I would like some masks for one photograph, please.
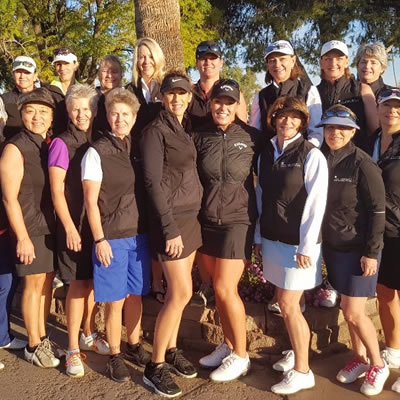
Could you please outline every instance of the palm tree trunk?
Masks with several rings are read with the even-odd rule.
[[[177,68],[184,69],[184,64],[183,47],[180,32],[180,13],[179,0],[134,0],[135,10],[135,15],[136,33],[138,38],[146,37],[150,37],[158,42],[164,53],[166,60],[166,69]]]

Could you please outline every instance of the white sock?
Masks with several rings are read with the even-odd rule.
[[[77,349],[68,350],[66,355],[67,357],[67,358],[71,355],[75,353],[80,353],[80,349],[79,348]]]
[[[395,349],[388,347],[386,347],[386,349],[389,355],[395,358],[400,358],[400,349]]]

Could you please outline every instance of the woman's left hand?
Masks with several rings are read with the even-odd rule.
[[[296,262],[299,268],[305,269],[310,267],[312,266],[312,262],[311,257],[298,253],[296,255]]]
[[[378,272],[377,271],[378,264],[376,259],[371,258],[364,256],[362,256],[360,260],[361,266],[362,272],[363,270],[363,276],[365,277],[374,275]]]

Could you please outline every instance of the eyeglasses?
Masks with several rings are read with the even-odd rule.
[[[353,114],[345,110],[326,110],[322,116],[322,120],[333,117],[345,118],[349,118],[353,121],[356,122],[356,119]]]
[[[28,61],[15,61],[14,63],[13,61],[12,67],[13,69],[17,69],[19,67],[25,67],[31,69],[31,68],[35,69],[35,65]]]
[[[196,54],[198,55],[210,52],[215,53],[221,54],[222,53],[220,47],[217,45],[211,44],[213,45],[199,45],[196,50]]]
[[[235,88],[239,88],[239,83],[232,79],[221,79],[217,82],[218,86],[220,86],[221,87],[225,85],[229,85],[235,87]]]
[[[54,56],[63,55],[76,54],[70,49],[65,47],[61,47],[54,50],[53,53]]]
[[[386,89],[379,93],[379,98],[381,99],[386,97],[393,96],[400,97],[400,90],[398,89]]]

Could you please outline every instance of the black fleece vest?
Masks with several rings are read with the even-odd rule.
[[[299,230],[304,207],[307,197],[307,193],[304,181],[304,165],[308,154],[315,146],[301,137],[288,145],[282,155],[274,162],[274,147],[269,143],[266,149],[261,154],[259,170],[259,179],[262,190],[262,213],[260,219],[261,234],[264,238],[293,245],[298,245],[300,240],[299,234]]]
[[[22,154],[24,163],[24,173],[19,191],[18,198],[22,211],[25,223],[29,236],[40,236],[53,232],[55,227],[55,220],[53,207],[50,190],[48,170],[48,146],[47,141],[40,136],[33,133],[25,129],[11,138],[8,143],[14,144]]]
[[[99,153],[103,175],[98,201],[101,217],[102,226],[106,239],[115,239],[136,236],[138,232],[138,212],[135,195],[135,175],[130,156],[130,146],[131,140],[130,136],[126,137],[124,141],[107,133],[91,146]]]
[[[8,139],[16,134],[20,132],[23,127],[23,125],[20,113],[18,109],[18,100],[21,94],[15,87],[13,90],[2,95],[1,95],[8,118],[7,119],[6,125],[3,132],[5,139]]]

